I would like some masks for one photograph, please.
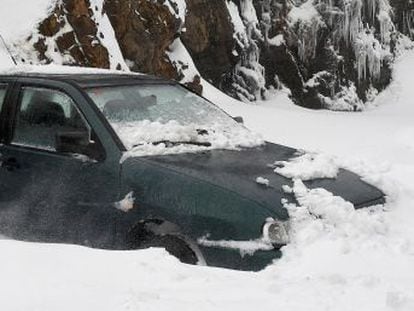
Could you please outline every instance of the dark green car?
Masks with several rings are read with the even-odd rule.
[[[134,249],[156,246],[164,247],[183,262],[196,263],[246,270],[259,270],[281,255],[279,248],[288,242],[289,218],[281,199],[295,200],[282,191],[282,186],[292,184],[291,180],[275,173],[269,164],[292,158],[297,150],[265,142],[214,105],[176,83],[142,75],[103,73],[68,73],[64,74],[20,73],[0,77],[0,234],[16,239],[46,242],[72,243],[107,249]],[[336,179],[319,179],[307,183],[309,188],[322,187],[351,202],[357,208],[385,202],[383,193],[349,171],[341,170]],[[249,252],[244,249],[245,243],[256,243],[257,249]],[[269,180],[269,187],[255,182],[258,177]]]

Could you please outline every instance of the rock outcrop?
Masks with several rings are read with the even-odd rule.
[[[346,110],[358,110],[390,82],[393,58],[414,36],[414,3],[408,0],[188,0],[56,0],[55,6],[30,37],[14,43],[14,51],[22,62],[41,63],[57,63],[143,72],[178,80],[201,94],[203,78],[233,97],[246,101],[252,101],[266,99],[268,92],[275,89],[288,88],[296,104],[307,107]]]

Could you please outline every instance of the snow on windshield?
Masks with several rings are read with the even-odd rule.
[[[220,109],[203,98],[192,93],[180,86],[172,84],[142,84],[136,85],[101,87],[95,87],[87,90],[89,95],[108,120],[128,151],[125,156],[139,156],[182,153],[214,149],[235,149],[253,147],[263,144],[264,142],[260,135],[251,132],[234,120]]]

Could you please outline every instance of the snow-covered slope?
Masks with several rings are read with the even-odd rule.
[[[38,25],[50,12],[55,0],[18,1],[10,0],[0,0],[0,35],[3,37],[4,41],[0,39],[0,68],[5,66],[8,67],[13,64],[9,53],[4,45],[5,42],[10,49],[12,43],[22,38],[25,38],[31,35],[33,31]],[[21,46],[22,50],[27,49],[27,47]]]
[[[51,10],[56,1],[52,0],[19,1],[9,0],[1,0],[0,3],[1,7],[0,32],[6,41],[11,42],[19,38],[30,35],[37,26]]]
[[[206,93],[233,115],[242,115],[249,127],[264,134],[267,139],[292,146],[332,154],[340,165],[353,169],[385,191],[389,197],[386,206],[354,211],[347,202],[322,190],[308,191],[299,181],[293,190],[302,206],[290,206],[289,210],[293,220],[292,242],[283,249],[284,257],[260,273],[239,272],[213,268],[183,265],[160,249],[124,252],[94,250],[75,246],[34,244],[0,240],[0,309],[5,310],[119,310],[244,310],[313,310],[410,311],[414,309],[414,171],[414,115],[412,77],[414,65],[414,53],[410,52],[398,61],[392,84],[367,111],[356,114],[312,111],[294,106],[282,91],[270,101],[257,106],[238,103],[206,84]]]

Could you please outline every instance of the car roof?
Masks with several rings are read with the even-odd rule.
[[[141,83],[173,83],[175,82],[149,75],[137,73],[98,69],[58,66],[53,66],[52,68],[48,68],[48,66],[28,66],[23,68],[17,67],[7,71],[0,72],[0,78],[34,78],[50,80],[55,80],[72,83],[76,84],[83,88],[98,86],[134,84]]]

